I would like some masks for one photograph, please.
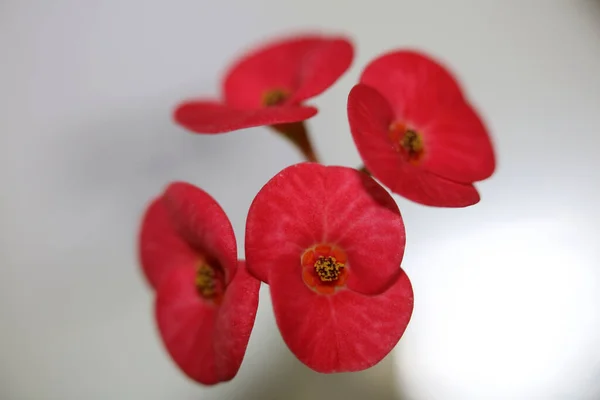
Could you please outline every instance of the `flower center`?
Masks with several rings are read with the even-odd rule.
[[[344,268],[344,264],[337,261],[335,257],[327,256],[328,257],[321,256],[315,261],[314,266],[316,272],[321,281],[328,282],[337,281],[340,275],[342,269]]]
[[[402,147],[412,156],[418,155],[423,149],[423,143],[421,138],[419,134],[412,130],[407,130],[404,135],[401,142]]]
[[[415,130],[408,127],[404,123],[394,122],[389,126],[389,136],[393,143],[396,150],[403,154],[408,161],[414,164],[418,164],[422,157],[424,152],[424,142],[421,134]]]
[[[205,262],[201,262],[196,269],[195,284],[197,291],[202,298],[218,302],[223,294],[224,287],[223,283],[223,279],[221,271],[216,269],[207,263]]]
[[[263,95],[262,104],[267,107],[276,106],[283,104],[287,99],[289,95],[288,91],[281,89],[274,89],[266,91]]]
[[[310,288],[321,294],[333,294],[336,290],[344,287],[348,276],[347,257],[344,251],[338,247],[326,244],[319,244],[306,249],[301,258],[302,272],[302,277],[306,285]]]

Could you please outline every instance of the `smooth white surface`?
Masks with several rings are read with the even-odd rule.
[[[600,114],[600,4],[595,1],[384,1],[352,2],[337,0],[140,1],[3,0],[0,4],[0,180],[0,399],[177,399],[358,398],[391,398],[391,380],[411,399],[594,399],[600,397],[599,244],[600,162],[597,156]],[[188,180],[211,192],[229,213],[242,247],[245,213],[256,191],[278,170],[301,159],[289,145],[262,128],[213,137],[192,136],[170,123],[170,110],[177,101],[188,96],[217,93],[219,74],[236,52],[274,34],[313,27],[352,33],[358,46],[354,66],[332,89],[314,101],[321,113],[310,122],[316,144],[326,163],[353,166],[361,162],[350,138],[345,115],[346,95],[365,63],[380,52],[399,46],[418,47],[448,61],[480,108],[493,131],[499,157],[498,174],[480,186],[483,203],[465,210],[429,209],[398,199],[407,227],[408,243],[404,266],[414,282],[416,301],[414,319],[393,360],[361,375],[319,376],[302,367],[287,351],[275,328],[266,290],[245,363],[234,383],[207,390],[185,380],[169,362],[153,330],[151,295],[138,272],[134,248],[138,220],[146,201],[172,179]]]

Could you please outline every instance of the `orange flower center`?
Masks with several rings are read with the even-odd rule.
[[[282,89],[273,89],[266,91],[263,95],[262,104],[267,107],[276,106],[283,104],[289,96],[289,91]]]
[[[333,294],[337,288],[344,288],[348,276],[347,257],[343,250],[335,246],[324,244],[318,244],[305,250],[301,257],[302,273],[303,280],[308,287],[322,294]]]
[[[223,274],[220,268],[216,268],[205,262],[200,262],[196,268],[195,283],[196,289],[200,296],[204,299],[219,303],[223,294],[224,289],[223,278]]]
[[[408,127],[404,123],[394,122],[389,126],[389,136],[393,143],[396,150],[403,154],[408,161],[413,164],[418,164],[424,153],[424,142],[421,134],[415,130]]]

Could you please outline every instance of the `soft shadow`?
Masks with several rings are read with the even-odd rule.
[[[403,398],[397,391],[394,381],[394,369],[390,355],[375,367],[365,371],[354,373],[332,374],[320,374],[313,371],[293,358],[292,354],[288,354],[282,360],[284,364],[272,376],[264,377],[254,386],[239,386],[226,393],[226,399],[233,400],[329,400],[335,399],[354,400],[376,399],[381,400],[402,400]],[[199,396],[190,397],[190,400],[206,399],[214,397],[203,394]],[[230,385],[235,385],[235,379]]]

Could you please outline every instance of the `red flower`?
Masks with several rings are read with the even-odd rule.
[[[249,275],[243,262],[238,262],[235,237],[232,227],[225,213],[213,198],[203,191],[187,183],[172,183],[165,192],[151,203],[145,214],[140,235],[140,257],[143,270],[152,286],[157,290],[155,309],[158,328],[163,341],[171,357],[187,376],[196,381],[208,385],[232,379],[237,373],[243,359],[255,318],[258,302],[259,281]]]
[[[396,51],[377,58],[366,67],[358,84],[351,91],[348,98],[348,116],[353,137],[366,167],[373,175],[394,192],[420,204],[444,207],[463,207],[477,203],[480,197],[472,182],[483,180],[491,176],[495,168],[495,158],[492,145],[486,128],[451,74],[435,61],[421,54],[410,51]]]
[[[400,268],[405,244],[405,233],[402,218],[394,201],[384,189],[366,174],[346,167],[327,167],[313,163],[302,163],[286,168],[264,186],[253,201],[248,215],[246,234],[246,257],[250,272],[262,281],[269,283],[276,320],[284,340],[293,353],[310,368],[325,373],[363,370],[376,364],[391,351],[402,335],[409,321],[413,306],[413,293],[408,277]]]
[[[334,83],[350,66],[353,56],[353,49],[351,44],[346,38],[309,35],[281,40],[267,44],[244,55],[229,69],[223,82],[223,100],[193,100],[187,101],[177,107],[174,117],[179,124],[196,133],[220,133],[257,126],[285,124],[303,121],[317,114],[317,108],[301,105],[302,102],[321,93]]]

